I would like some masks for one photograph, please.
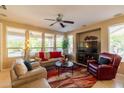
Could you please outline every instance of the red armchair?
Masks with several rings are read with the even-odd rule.
[[[120,64],[121,58],[119,55],[115,54],[105,53],[101,53],[99,57],[99,58],[102,57],[110,60],[109,64],[99,64],[99,62],[95,60],[88,60],[87,63],[87,70],[92,74],[99,80],[107,80],[115,78],[119,64]]]

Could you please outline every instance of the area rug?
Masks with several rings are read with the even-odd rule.
[[[59,75],[58,77],[58,72],[56,68],[54,68],[54,67],[48,70],[48,81],[51,87],[54,88],[89,88],[93,86],[96,82],[96,78],[89,73],[87,72],[86,68],[82,66],[77,66],[77,64],[74,68],[74,72],[73,76],[72,73],[71,73],[67,70],[61,71],[60,77]]]

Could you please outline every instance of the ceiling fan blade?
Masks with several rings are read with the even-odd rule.
[[[68,23],[73,24],[75,23],[72,21],[67,21],[63,20],[64,23]]]
[[[57,20],[54,19],[45,19],[43,20],[55,21]]]
[[[0,9],[1,8],[5,10],[7,10],[7,7],[4,5],[0,5]]]
[[[65,28],[64,27],[66,26],[62,23],[60,23],[61,27]]]
[[[58,22],[55,22],[53,23],[48,26],[52,26],[56,23]]]

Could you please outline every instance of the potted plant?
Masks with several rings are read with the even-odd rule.
[[[63,50],[63,54],[66,55],[68,54],[68,46],[69,44],[68,39],[64,39],[66,40],[63,40],[62,45]]]

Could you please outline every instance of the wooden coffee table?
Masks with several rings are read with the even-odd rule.
[[[73,76],[73,71],[74,63],[70,61],[66,62],[62,63],[64,62],[59,61],[55,62],[55,65],[58,70],[58,77],[61,73],[61,69],[65,68],[63,69],[66,70],[66,68],[71,69],[72,74]]]

